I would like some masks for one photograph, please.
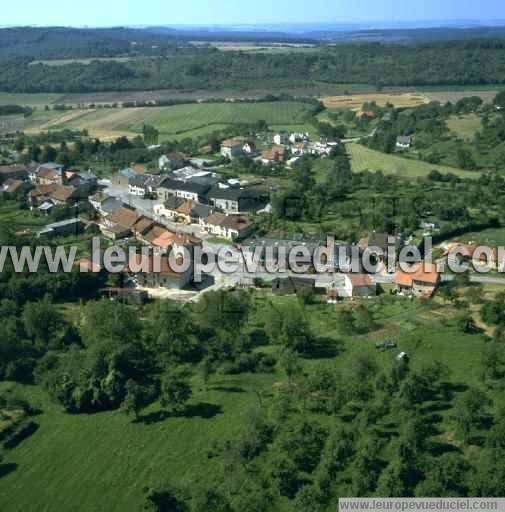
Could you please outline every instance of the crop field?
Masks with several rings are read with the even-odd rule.
[[[471,115],[456,116],[452,116],[447,122],[449,129],[460,138],[468,141],[473,139],[477,131],[479,131],[482,127],[481,119],[475,114],[469,114]]]
[[[34,61],[29,64],[34,65],[41,64],[49,66],[62,66],[70,64],[80,64],[89,65],[91,62],[96,61],[109,62],[107,61],[123,62],[127,62],[133,59],[130,57],[104,57],[100,58],[94,58],[72,59],[64,59],[44,60]]]
[[[0,134],[11,133],[22,130],[26,124],[26,119],[22,116],[14,115],[9,116],[0,116]]]
[[[31,126],[31,131],[41,131],[53,129],[87,129],[92,135],[107,138],[123,135],[134,135],[142,132],[143,124],[154,125],[159,131],[162,139],[200,135],[214,131],[230,125],[256,122],[264,119],[270,126],[297,127],[304,126],[305,116],[309,111],[309,106],[303,103],[291,102],[266,102],[264,103],[243,103],[191,104],[166,107],[151,107],[120,109],[75,110],[60,113],[36,126]]]
[[[325,107],[332,109],[339,109],[343,108],[355,110],[360,110],[364,102],[376,102],[378,106],[383,106],[387,103],[391,103],[398,108],[415,107],[428,102],[427,98],[424,94],[411,92],[397,93],[380,93],[358,94],[330,96],[322,97],[321,99]]]
[[[373,150],[359,144],[352,143],[346,146],[351,157],[351,164],[354,172],[361,172],[366,170],[373,171],[381,171],[385,174],[391,174],[413,178],[422,177],[426,176],[433,170],[437,170],[442,173],[452,173],[461,177],[477,179],[481,174],[476,171],[466,171],[459,169],[441,165],[436,165],[417,160],[413,160],[394,155],[386,154]]]
[[[319,51],[318,46],[310,44],[289,44],[242,42],[225,42],[227,41],[209,43],[204,41],[193,41],[192,43],[198,46],[205,46],[209,45],[221,51],[238,51],[258,53],[272,52],[279,53],[304,52],[312,52]]]

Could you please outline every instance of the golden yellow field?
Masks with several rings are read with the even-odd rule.
[[[328,96],[321,99],[326,108],[346,108],[354,110],[359,110],[365,102],[370,102],[375,101],[379,106],[383,106],[387,103],[392,103],[396,108],[415,107],[430,101],[424,94],[411,92],[407,93],[378,93],[360,94],[348,95]]]

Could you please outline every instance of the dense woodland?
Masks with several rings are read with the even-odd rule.
[[[78,92],[169,89],[220,89],[232,87],[255,87],[281,85],[288,86],[318,82],[331,83],[364,83],[378,86],[460,85],[505,83],[505,43],[501,40],[436,43],[414,46],[375,44],[326,46],[309,53],[268,54],[237,52],[222,52],[215,49],[168,49],[169,55],[150,58],[140,57],[130,61],[77,63],[49,67],[40,63],[33,63],[33,57],[4,58],[0,86],[0,90],[11,92]]]

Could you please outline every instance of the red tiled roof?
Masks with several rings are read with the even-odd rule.
[[[77,189],[73,187],[61,186],[56,186],[54,190],[49,194],[51,198],[60,201],[65,202],[73,197],[77,190]]]
[[[110,216],[111,222],[118,224],[126,228],[131,229],[138,220],[140,216],[136,211],[128,208],[120,207],[113,210]]]
[[[411,266],[411,272],[406,272],[400,269],[395,275],[394,282],[399,285],[409,287],[413,286],[413,282],[420,282],[430,284],[434,286],[438,284],[440,278],[440,274],[436,266],[436,265],[423,262]]]

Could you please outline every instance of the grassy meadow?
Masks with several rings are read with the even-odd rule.
[[[478,130],[482,129],[482,122],[480,117],[475,114],[467,114],[469,115],[453,116],[447,120],[447,124],[450,131],[457,136],[462,139],[466,141],[472,141]]]
[[[263,119],[273,128],[290,127],[294,129],[310,128],[304,124],[310,106],[300,102],[280,102],[186,104],[167,107],[150,107],[115,109],[75,110],[63,112],[42,112],[31,124],[30,131],[41,131],[55,129],[67,129],[81,130],[86,129],[93,135],[105,138],[123,135],[135,135],[141,133],[144,124],[154,125],[159,131],[162,139],[192,137],[209,133],[231,125],[243,123],[254,123]]]
[[[34,107],[42,107],[46,105],[50,105],[56,103],[61,99],[63,95],[58,93],[52,94],[48,93],[32,94],[12,93],[0,92],[0,105],[18,105]]]
[[[411,178],[424,177],[428,175],[432,170],[437,170],[442,173],[446,174],[451,173],[464,178],[478,178],[481,173],[474,171],[467,171],[447,166],[431,164],[418,160],[409,159],[394,155],[382,153],[368,148],[356,143],[347,144],[348,151],[350,155],[352,168],[354,172],[361,172],[366,170],[373,171],[381,171],[385,174],[389,174]]]
[[[284,373],[279,370],[271,374],[242,374],[234,376],[214,375],[205,388],[199,375],[193,376],[192,385],[194,394],[184,416],[165,415],[156,404],[144,411],[136,423],[120,411],[77,415],[63,414],[61,407],[50,401],[42,388],[2,383],[2,388],[14,388],[44,412],[34,418],[40,426],[35,433],[15,448],[7,452],[0,481],[0,510],[7,512],[22,510],[53,511],[137,511],[142,508],[144,488],[168,480],[187,483],[208,481],[220,462],[210,454],[216,444],[232,439],[248,425],[248,410],[259,405],[259,392],[265,405],[279,384],[287,379]],[[305,371],[323,365],[347,369],[357,353],[370,352],[381,367],[391,366],[398,351],[405,350],[411,355],[413,368],[438,361],[451,368],[449,382],[462,387],[479,383],[479,358],[486,339],[478,334],[469,335],[459,332],[453,322],[457,310],[438,301],[426,302],[384,296],[368,303],[378,327],[367,335],[351,337],[338,333],[337,310],[349,306],[317,304],[302,307],[302,312],[310,322],[316,334],[335,339],[336,354],[303,360]],[[268,307],[296,307],[299,301],[294,297],[272,297],[269,292],[258,292],[258,301]],[[447,442],[452,438],[449,407],[441,412],[440,437]],[[378,352],[375,343],[386,338],[393,338],[399,347],[392,351]],[[248,321],[261,325],[261,309]],[[261,351],[276,351],[274,346],[266,346]],[[315,415],[320,421],[327,422],[329,418]]]

